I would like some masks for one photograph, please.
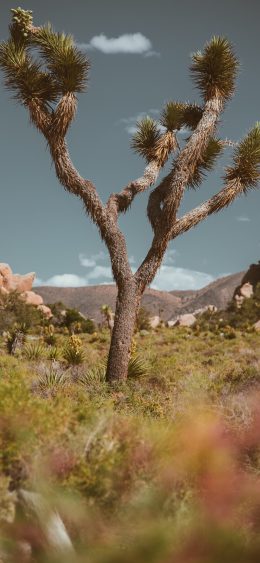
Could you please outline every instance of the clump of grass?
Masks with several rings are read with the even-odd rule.
[[[101,363],[103,364],[98,364],[90,368],[85,372],[80,375],[78,379],[78,383],[83,386],[88,386],[94,384],[104,383],[105,381],[106,369],[106,363]]]
[[[135,354],[131,356],[128,367],[128,378],[137,379],[143,377],[145,377],[149,375],[149,366],[145,359],[137,353],[135,353]]]
[[[47,358],[52,361],[58,361],[60,358],[61,354],[60,349],[56,346],[51,346],[49,350],[47,352]]]
[[[49,365],[43,363],[38,366],[39,379],[34,383],[33,387],[34,391],[44,395],[53,395],[57,392],[59,388],[63,388],[67,384],[69,380],[62,367],[58,362],[54,361]]]
[[[30,361],[34,361],[39,359],[45,356],[45,349],[41,342],[34,342],[36,343],[31,343],[26,345],[24,348],[23,353],[26,359]]]

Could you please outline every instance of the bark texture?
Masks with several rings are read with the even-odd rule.
[[[120,287],[118,288],[118,292],[114,322],[109,353],[106,379],[110,382],[117,381],[123,381],[127,379],[128,365],[130,357],[130,352],[133,334],[135,326],[137,312],[139,307],[140,299],[134,279],[133,278]]]

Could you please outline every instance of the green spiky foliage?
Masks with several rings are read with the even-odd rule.
[[[134,150],[137,153],[143,157],[149,162],[153,159],[155,155],[155,151],[157,143],[160,137],[160,133],[157,124],[154,120],[147,116],[141,120],[137,124],[137,131],[134,135],[132,141],[131,146]]]
[[[41,64],[34,61],[25,48],[25,45],[15,43],[12,39],[0,45],[0,65],[4,73],[5,80],[5,84],[8,90],[13,92],[16,99],[26,104],[31,99],[36,98],[46,103],[57,101],[59,90],[56,82],[48,73],[41,71]]]
[[[191,73],[196,85],[201,91],[203,96],[206,101],[215,96],[221,97],[224,101],[229,99],[233,94],[235,86],[235,80],[238,70],[238,62],[231,45],[227,39],[222,37],[213,37],[211,41],[206,44],[203,52],[199,51],[194,54],[192,58]]]
[[[188,104],[183,104],[182,123],[182,127],[186,127],[192,130],[195,130],[197,126],[203,115],[203,108],[202,108],[196,104],[190,104],[186,103]]]
[[[32,13],[19,8],[13,11],[13,17],[10,31],[11,39],[0,44],[0,66],[4,72],[6,87],[14,93],[15,98],[26,105],[30,100],[35,99],[47,104],[56,103],[61,95],[69,93],[75,93],[84,91],[86,87],[89,65],[88,60],[84,54],[75,47],[72,36],[61,33],[55,33],[50,25],[37,29],[37,33],[32,33]],[[39,59],[34,59],[30,50],[32,47],[38,49]]]
[[[260,122],[257,122],[244,139],[239,144],[235,149],[233,158],[234,162],[234,167],[228,167],[225,177],[226,181],[238,180],[243,186],[245,191],[251,187],[256,187],[260,178]]]
[[[194,131],[203,115],[203,109],[199,106],[195,104],[184,103],[171,101],[168,102],[163,110],[161,117],[160,122],[166,129],[168,131],[172,131],[179,130],[183,127],[187,127]]]
[[[179,102],[169,101],[166,105],[162,112],[162,117],[161,115],[160,123],[169,131],[173,131],[181,129],[182,124],[183,112],[184,104]]]
[[[40,54],[49,72],[56,80],[60,87],[62,93],[73,92],[81,92],[85,91],[87,82],[88,72],[90,64],[86,57],[80,50],[75,47],[73,36],[55,32],[49,23],[47,26],[41,28],[33,38],[33,43],[38,46]]]
[[[213,169],[215,165],[217,159],[223,151],[223,145],[219,139],[211,138],[204,153],[203,158],[201,158],[192,174],[192,175],[189,181],[189,187],[194,189],[200,185],[203,181],[206,175],[206,173]]]

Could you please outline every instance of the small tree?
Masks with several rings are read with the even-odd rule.
[[[243,140],[235,145],[232,165],[225,170],[223,188],[214,196],[183,216],[177,216],[186,187],[199,187],[206,173],[213,168],[217,158],[229,142],[220,140],[217,136],[217,126],[226,103],[234,92],[238,63],[232,47],[225,38],[215,37],[206,45],[203,51],[192,55],[191,74],[202,95],[201,105],[171,101],[162,109],[161,120],[162,130],[150,117],[140,121],[132,143],[133,149],[148,161],[143,176],[125,186],[121,192],[112,194],[106,204],[102,203],[92,182],[81,177],[71,162],[65,138],[76,112],[77,104],[76,94],[85,90],[89,65],[88,58],[75,46],[72,36],[54,32],[50,24],[43,27],[34,27],[31,12],[17,8],[13,13],[9,39],[0,45],[0,64],[4,72],[6,86],[28,110],[32,122],[45,137],[55,166],[57,177],[67,190],[81,199],[87,212],[97,226],[110,254],[112,270],[118,289],[115,316],[106,375],[108,381],[126,379],[130,347],[137,313],[143,292],[152,281],[161,264],[169,242],[182,233],[189,230],[210,215],[219,211],[230,204],[236,197],[257,185],[260,171],[260,125],[256,124]],[[170,171],[150,194],[148,201],[147,214],[153,230],[153,238],[150,249],[134,275],[131,270],[124,236],[118,225],[118,216],[129,209],[136,195],[156,183],[160,172],[167,161],[173,155],[172,166]],[[180,148],[176,135],[184,127],[191,131],[184,146]]]

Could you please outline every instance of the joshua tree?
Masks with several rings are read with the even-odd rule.
[[[190,229],[212,214],[229,205],[236,197],[257,185],[260,173],[260,125],[256,124],[241,142],[234,144],[233,162],[225,171],[222,189],[202,204],[179,218],[178,213],[185,189],[200,186],[206,172],[212,169],[217,158],[229,142],[217,138],[217,127],[226,103],[233,95],[238,67],[238,62],[228,39],[216,37],[206,44],[202,52],[197,52],[192,56],[191,75],[201,94],[201,105],[171,101],[162,109],[161,126],[148,117],[139,122],[132,143],[132,148],[145,159],[147,164],[142,177],[132,181],[119,192],[111,194],[106,204],[102,203],[94,185],[90,180],[82,178],[71,162],[65,138],[76,112],[77,104],[76,94],[85,90],[89,65],[88,58],[75,46],[72,36],[54,32],[51,26],[34,27],[31,12],[18,9],[12,11],[13,17],[10,27],[10,38],[0,46],[0,62],[7,88],[13,92],[20,103],[27,108],[32,122],[45,137],[55,166],[57,176],[67,191],[81,198],[88,214],[97,226],[110,254],[112,270],[118,289],[115,317],[107,368],[107,381],[126,379],[129,354],[136,316],[143,292],[152,281],[161,264],[169,242]],[[129,209],[136,195],[146,190],[156,183],[160,172],[169,158],[173,160],[170,171],[149,194],[147,212],[153,231],[151,247],[136,272],[132,273],[127,254],[125,238],[118,225],[118,216]],[[184,144],[179,145],[177,136],[182,127],[191,131]]]

